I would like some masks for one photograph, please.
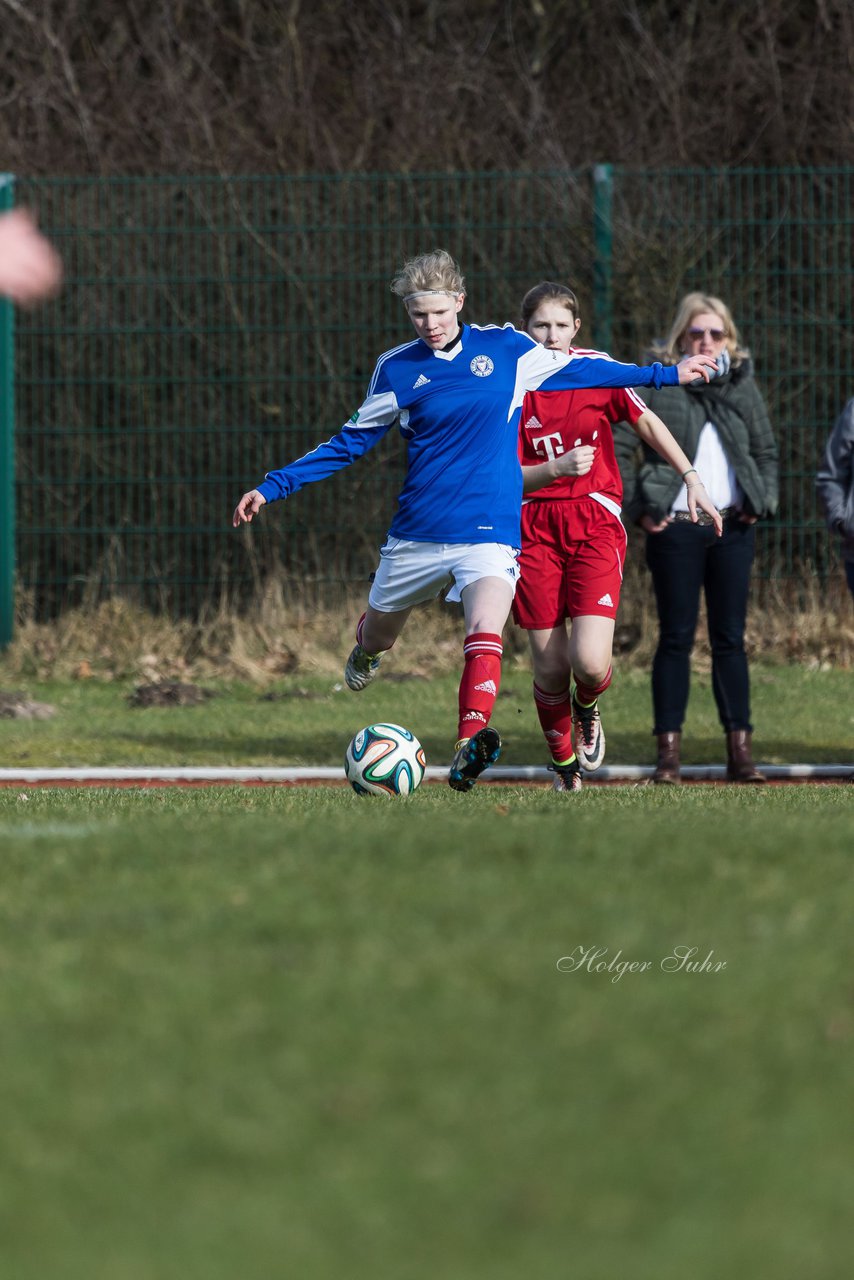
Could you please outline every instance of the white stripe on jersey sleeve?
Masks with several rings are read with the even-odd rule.
[[[383,366],[386,361],[397,354],[420,343],[420,339],[415,339],[387,351],[378,358],[368,389],[368,397],[374,392],[376,383]]]
[[[527,352],[517,361],[517,376],[513,408],[521,404],[525,390],[538,390],[547,380],[552,384],[546,389],[556,391],[574,388],[625,388],[635,385],[648,386],[677,385],[676,366],[665,367],[659,361],[647,366],[639,366],[616,361],[606,353],[600,358],[579,355],[575,353],[569,356],[538,346],[532,351]],[[574,372],[568,371],[564,379],[558,375],[577,362],[582,366]]]
[[[571,350],[573,355],[605,359],[614,359],[609,353],[600,350],[579,348],[574,346]],[[641,412],[647,411],[648,407],[642,398],[630,387],[623,388],[623,389],[636,408]]]
[[[570,363],[570,357],[560,352],[550,350],[531,339],[531,348],[518,358],[513,398],[508,411],[508,421],[522,405],[527,390],[536,390],[540,384],[557,371]]]
[[[395,394],[389,390],[374,394],[369,392],[359,409],[344,425],[344,429],[369,429],[379,427],[387,427],[395,421],[401,413]]]
[[[625,392],[640,413],[644,413],[648,411],[649,407],[641,397],[635,392],[633,388],[624,388]]]

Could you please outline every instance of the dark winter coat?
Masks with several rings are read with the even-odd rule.
[[[745,360],[725,374],[701,385],[639,390],[649,407],[661,418],[691,461],[696,455],[700,434],[707,420],[712,423],[744,494],[743,511],[761,518],[776,514],[779,497],[778,448],[763,399],[753,377],[751,361]],[[613,435],[624,486],[624,520],[635,523],[646,513],[658,523],[667,517],[683,482],[675,471],[656,451],[641,443],[628,424],[618,424]]]
[[[854,398],[845,405],[826,444],[824,458],[816,477],[816,487],[825,511],[828,527],[843,537],[843,552],[845,560],[854,561]]]

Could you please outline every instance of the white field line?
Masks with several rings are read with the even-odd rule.
[[[135,783],[252,783],[343,782],[344,775],[342,767],[217,767],[211,766],[157,767],[0,768],[0,785],[65,783],[129,785]],[[764,764],[759,766],[769,780],[791,781],[804,780],[844,780],[854,775],[854,764],[797,764],[777,766]],[[543,766],[497,765],[488,770],[481,780],[507,783],[526,781],[549,782],[553,775]],[[652,777],[653,766],[612,765],[584,775],[585,783],[608,782],[640,782]],[[723,765],[682,766],[682,778],[691,781],[725,781],[726,770]],[[428,767],[425,776],[428,781],[441,781],[447,779],[447,767]]]

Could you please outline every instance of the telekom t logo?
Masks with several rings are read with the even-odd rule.
[[[531,438],[536,454],[544,456],[548,460],[554,460],[566,451],[561,441],[561,434],[557,432]]]

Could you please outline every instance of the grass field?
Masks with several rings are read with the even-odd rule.
[[[518,1277],[653,1280],[842,1280],[850,1271],[854,1169],[850,1157],[854,1015],[851,861],[854,787],[588,788],[570,799],[541,787],[483,786],[467,797],[427,785],[405,801],[362,800],[345,787],[178,790],[0,789],[0,1015],[4,1141],[0,1146],[0,1274],[16,1280],[339,1280],[514,1280]],[[28,684],[27,692],[58,707],[51,721],[0,721],[1,764],[337,764],[350,733],[368,720],[393,717],[417,728],[433,764],[448,760],[456,681],[383,679],[356,700],[319,674],[266,686],[224,684],[200,707],[134,710],[126,702],[131,682]],[[850,674],[754,667],[757,755],[768,762],[851,760]],[[651,759],[646,675],[626,672],[608,705],[609,758],[630,763]],[[509,670],[498,709],[508,762],[544,763],[524,673]],[[685,756],[698,763],[722,759],[707,679],[696,677]]]
[[[122,765],[329,765],[341,763],[349,736],[373,720],[391,720],[412,728],[424,744],[430,764],[449,764],[456,725],[457,676],[444,673],[429,679],[408,671],[404,655],[387,663],[379,680],[356,696],[342,686],[341,675],[301,674],[260,685],[209,680],[201,683],[217,695],[197,706],[133,708],[127,702],[136,682],[125,679],[106,683],[93,680],[10,683],[8,676],[0,687],[25,690],[31,697],[54,705],[58,714],[48,721],[0,720],[0,762],[1,766]],[[849,669],[810,670],[805,667],[752,664],[752,683],[756,757],[767,763],[854,763],[854,702]],[[654,761],[648,673],[638,670],[621,671],[602,704],[610,764],[647,764]],[[506,670],[493,722],[504,736],[503,764],[545,764],[547,759],[533,705],[527,665]],[[723,736],[715,713],[708,674],[694,675],[684,746],[686,764],[723,763]]]
[[[0,1264],[16,1280],[234,1280],[275,1276],[479,1280],[527,1276],[691,1280],[839,1280],[849,1272],[854,1171],[849,1155],[854,1033],[851,848],[854,787],[590,789],[566,803],[543,788],[485,787],[465,798],[433,786],[400,803],[362,801],[346,788],[0,792],[0,1008],[4,1141],[0,1147]],[[642,971],[596,970],[594,957],[568,972],[589,948],[605,948],[598,961],[648,963]],[[696,947],[697,972],[665,961],[681,947]]]

